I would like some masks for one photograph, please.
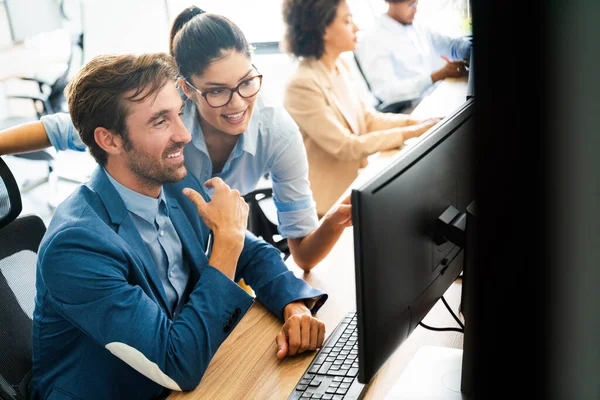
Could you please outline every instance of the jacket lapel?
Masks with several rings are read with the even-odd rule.
[[[359,129],[354,122],[357,119],[351,117],[352,115],[349,111],[345,109],[340,100],[337,93],[335,92],[333,83],[331,79],[330,73],[320,61],[311,59],[310,62],[311,69],[316,72],[319,83],[323,87],[329,103],[333,105],[343,117],[350,129],[355,134],[360,134]],[[340,73],[345,74],[345,71],[340,71]]]
[[[198,279],[203,267],[208,265],[208,259],[204,251],[206,238],[198,237],[190,222],[190,218],[184,212],[176,198],[172,197],[167,197],[167,201],[169,206],[169,216],[176,230],[182,244],[184,254],[190,264],[193,268],[194,276],[196,280]]]
[[[102,167],[98,166],[94,172],[90,180],[89,187],[94,190],[105,206],[110,218],[112,224],[116,226],[115,230],[127,246],[131,247],[133,255],[138,258],[144,269],[145,274],[152,287],[154,292],[161,301],[163,309],[171,316],[171,312],[164,289],[153,260],[134,223],[130,217],[127,209],[119,194],[106,176],[106,173]]]

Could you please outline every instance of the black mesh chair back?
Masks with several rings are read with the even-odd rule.
[[[287,239],[280,236],[278,230],[278,225],[269,218],[267,214],[272,214],[276,213],[275,204],[272,202],[273,192],[271,187],[257,189],[243,196],[246,202],[249,206],[248,223],[248,230],[280,250],[283,259],[285,260],[289,257],[290,252]],[[270,207],[272,210],[265,210]]]
[[[32,364],[32,318],[34,305],[36,264],[38,247],[46,230],[44,222],[36,215],[19,216],[22,210],[21,199],[17,184],[10,170],[0,157],[0,328],[0,399],[22,399],[29,398],[29,383]]]

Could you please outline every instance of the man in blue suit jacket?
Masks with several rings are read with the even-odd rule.
[[[177,68],[166,53],[138,56],[101,56],[88,63],[71,82],[67,90],[71,117],[82,138],[99,164],[89,183],[81,186],[58,207],[39,250],[33,330],[32,397],[38,399],[145,399],[165,397],[171,390],[191,390],[197,386],[213,355],[253,302],[253,298],[234,282],[244,279],[269,310],[285,320],[278,338],[279,355],[293,354],[322,346],[325,326],[312,316],[328,297],[288,271],[276,249],[246,231],[248,207],[239,194],[216,177],[205,183],[216,190],[210,202],[200,183],[187,174],[183,161],[183,146],[192,139],[179,117],[183,104],[176,87]]]

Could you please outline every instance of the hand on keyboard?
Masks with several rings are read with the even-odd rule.
[[[285,323],[276,338],[277,350],[277,358],[281,359],[288,355],[292,356],[310,350],[315,350],[321,347],[323,343],[325,335],[325,324],[319,320],[313,317],[303,301],[289,303],[284,309],[284,315]]]
[[[319,349],[311,363],[289,396],[287,400],[309,399],[332,400],[359,400],[365,391],[365,384],[358,382],[359,360],[358,362],[357,327],[356,312],[350,312],[340,322],[333,331],[323,346]]]

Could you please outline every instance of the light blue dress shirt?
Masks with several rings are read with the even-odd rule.
[[[154,262],[161,280],[169,305],[174,317],[176,316],[185,302],[182,298],[189,280],[190,268],[183,258],[183,251],[182,244],[169,216],[165,197],[162,187],[158,199],[146,196],[136,192],[124,186],[115,180],[109,173],[105,171],[108,178],[121,197],[130,215]]]
[[[288,238],[301,238],[306,236],[317,228],[318,224],[316,209],[308,178],[308,165],[305,148],[299,129],[289,114],[281,107],[269,105],[259,94],[248,129],[242,134],[220,173],[214,174],[204,137],[198,118],[198,112],[194,102],[187,99],[183,111],[183,122],[192,135],[192,142],[184,148],[185,164],[188,170],[201,184],[213,177],[219,177],[232,188],[239,190],[242,195],[253,191],[261,177],[269,172],[273,183],[273,193],[278,216],[278,228],[281,235]],[[69,115],[64,112],[40,118],[51,143],[58,151],[68,149],[82,151],[86,148],[72,124]],[[212,196],[212,190],[207,189],[207,193]]]

